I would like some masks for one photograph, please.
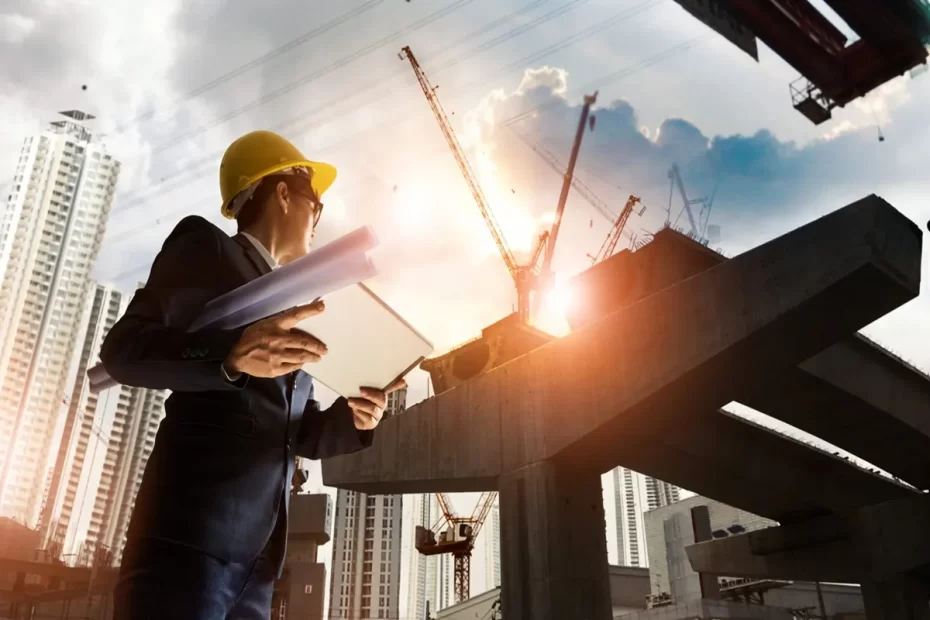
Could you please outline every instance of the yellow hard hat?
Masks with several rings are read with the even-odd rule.
[[[311,185],[318,198],[332,185],[336,177],[336,169],[331,164],[310,161],[292,144],[284,138],[270,131],[254,131],[239,138],[230,145],[223,156],[219,171],[221,195],[223,203],[221,209],[224,216],[230,219],[235,219],[235,215],[230,208],[234,197],[255,182],[269,175],[294,167],[305,167],[311,172]]]

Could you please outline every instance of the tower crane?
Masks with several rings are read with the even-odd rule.
[[[670,225],[671,199],[676,187],[681,198],[691,226],[691,234],[694,239],[706,245],[709,240],[705,236],[713,204],[719,184],[719,170],[711,196],[697,199],[689,199],[677,164],[673,164],[668,174],[671,181],[669,204],[669,214],[666,222],[666,226]],[[691,206],[695,204],[702,205],[700,217],[703,221],[703,225],[695,219]]]
[[[691,227],[691,232],[696,239],[700,237],[700,233],[691,208],[691,204],[700,204],[702,200],[690,200],[687,195],[678,165],[675,162],[672,166],[668,174],[672,184],[672,192],[676,186],[683,201],[685,211],[688,216]],[[670,223],[667,219],[667,224]]]
[[[422,90],[427,99],[432,111],[464,177],[494,240],[507,268],[514,280],[517,292],[517,311],[521,321],[528,322],[530,313],[530,294],[537,284],[537,261],[551,235],[547,230],[539,236],[536,247],[531,254],[531,261],[525,265],[519,264],[505,240],[502,232],[491,210],[474,173],[435,92],[438,87],[432,86],[409,46],[405,46],[398,55],[401,60],[409,60]]]
[[[430,529],[420,526],[415,527],[415,547],[419,553],[428,556],[451,553],[454,559],[454,588],[457,603],[468,599],[470,595],[470,560],[475,541],[497,497],[497,492],[483,492],[472,514],[467,517],[460,517],[456,515],[450,499],[443,493],[437,493],[436,498],[442,512],[442,519]]]
[[[607,258],[612,255],[629,219],[632,214],[637,203],[641,204],[640,198],[631,194],[619,216],[616,216],[605,202],[595,195],[593,191],[577,177],[571,177],[571,185],[578,193],[607,219],[612,222],[612,227],[596,256],[591,256],[593,265]],[[535,152],[552,168],[557,172],[561,173],[564,167],[556,156],[543,146],[532,142],[525,136],[514,130],[515,134],[531,149]],[[637,214],[641,216],[645,209],[644,205]]]
[[[591,256],[592,260],[592,266],[608,258],[613,254],[617,244],[627,223],[635,208],[636,204],[641,203],[640,198],[631,194],[620,214],[617,218],[598,252],[596,256]],[[646,210],[644,205],[637,215],[641,215]]]

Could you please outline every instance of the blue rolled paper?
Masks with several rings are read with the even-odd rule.
[[[377,270],[366,253],[378,245],[377,237],[369,227],[361,227],[311,253],[241,286],[209,302],[202,313],[188,328],[189,332],[207,328],[233,329],[310,302],[348,286],[356,284],[377,275]],[[118,385],[99,364],[88,370],[87,376],[91,391],[98,392]]]

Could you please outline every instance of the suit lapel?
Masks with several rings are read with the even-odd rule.
[[[252,243],[244,236],[239,233],[232,237],[243,250],[245,255],[257,273],[254,277],[260,276],[270,272],[271,268]]]

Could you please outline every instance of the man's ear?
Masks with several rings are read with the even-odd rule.
[[[277,185],[274,193],[279,207],[285,215],[287,214],[289,207],[289,189],[287,185],[284,181],[280,181]]]

